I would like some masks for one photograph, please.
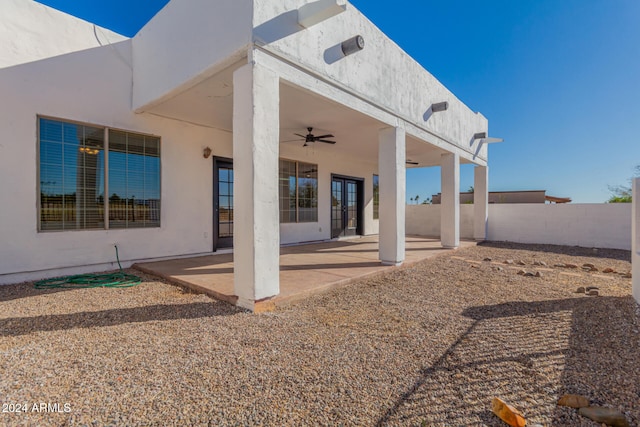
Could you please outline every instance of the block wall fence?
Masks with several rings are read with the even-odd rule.
[[[520,243],[533,243],[632,250],[632,203],[621,204],[489,204],[489,215],[487,240],[496,241],[508,241]],[[406,211],[406,234],[439,237],[440,233],[440,205],[408,205]],[[462,204],[460,212],[460,234],[463,239],[473,239],[473,204]],[[637,213],[634,218],[640,218]]]

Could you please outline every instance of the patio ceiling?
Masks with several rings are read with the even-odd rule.
[[[386,125],[366,115],[311,92],[283,81],[280,86],[280,136],[281,144],[288,146],[287,151],[296,150],[296,142],[286,142],[297,138],[293,133],[306,134],[306,127],[313,127],[315,135],[331,133],[335,136],[336,145],[316,143],[309,147],[302,147],[303,141],[299,142],[299,150],[340,150],[341,155],[357,157],[361,161],[377,164],[378,158],[378,131]],[[152,114],[176,119],[225,131],[232,132],[233,106],[233,72],[240,64],[235,64],[147,111]],[[406,157],[413,162],[419,162],[419,165],[406,165],[409,167],[440,166],[440,156],[444,150],[415,138],[407,136]]]

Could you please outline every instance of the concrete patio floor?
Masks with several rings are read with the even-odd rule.
[[[281,247],[280,254],[280,294],[269,300],[268,304],[263,308],[267,309],[304,298],[310,295],[349,284],[355,280],[370,276],[396,267],[382,265],[378,258],[378,236],[368,236],[354,239]],[[170,282],[230,303],[235,305],[237,298],[234,293],[233,254],[225,253],[196,257],[137,264],[133,267],[143,272],[158,276]],[[406,258],[403,266],[407,266],[442,253],[452,251],[442,247],[439,239],[414,236],[406,236]],[[474,241],[461,241],[460,247],[475,246]]]

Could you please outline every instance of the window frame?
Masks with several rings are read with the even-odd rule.
[[[158,157],[160,161],[158,170],[160,203],[160,209],[158,225],[151,227],[145,226],[141,227],[121,228],[115,228],[112,230],[149,229],[155,229],[162,228],[162,147],[162,137],[151,133],[128,130],[96,123],[92,123],[46,115],[36,114],[36,136],[35,140],[36,150],[35,163],[36,161],[36,189],[37,233],[81,232],[104,231],[110,230],[109,221],[109,204],[108,200],[109,186],[109,132],[110,130],[139,135],[145,137],[154,138],[158,139],[159,154]],[[104,150],[104,171],[102,177],[104,181],[104,216],[103,220],[104,224],[104,228],[83,228],[52,230],[42,230],[42,207],[41,184],[41,131],[40,124],[42,119],[60,122],[64,124],[101,128],[103,132]]]

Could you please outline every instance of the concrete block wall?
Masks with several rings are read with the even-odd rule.
[[[631,250],[631,204],[573,204],[559,205],[537,204],[489,204],[488,240],[579,246],[622,249]],[[440,235],[440,205],[408,205],[406,213],[406,233],[436,237]],[[460,205],[461,238],[473,238],[473,205]]]
[[[407,205],[406,210],[406,234],[423,236],[436,237],[440,237],[441,221],[441,204],[436,205]],[[473,205],[463,203],[460,207],[460,237],[463,239],[473,239]]]

